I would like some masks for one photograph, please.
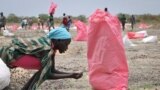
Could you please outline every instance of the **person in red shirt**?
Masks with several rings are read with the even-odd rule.
[[[63,13],[63,17],[62,24],[67,30],[68,20],[65,13]]]

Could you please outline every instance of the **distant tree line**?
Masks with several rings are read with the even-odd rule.
[[[160,15],[144,14],[142,15],[135,15],[136,19],[137,24],[138,23],[143,22],[151,24],[154,23],[160,23]],[[127,22],[129,22],[129,19],[131,15],[127,14],[124,14],[125,15],[127,19]],[[121,15],[123,15],[123,13],[121,13],[117,15],[119,16],[117,17],[121,17]]]
[[[24,16],[18,16],[15,14],[12,13],[10,14],[6,17],[7,23],[20,23],[23,18],[28,18],[32,19],[33,24],[34,23],[37,23],[38,22],[38,18],[39,16],[43,21],[47,21],[49,16],[48,14],[39,14],[38,17],[33,16],[32,17]],[[73,19],[77,19],[82,21],[83,22],[87,22],[87,19],[85,15],[80,15],[76,17],[72,16],[70,17]],[[62,22],[62,17],[54,17],[54,21],[57,25],[58,24]]]
[[[160,15],[145,14],[141,15],[135,15],[136,19],[136,21],[137,23],[141,22],[150,23],[160,23]],[[39,17],[31,16],[33,17],[23,16],[18,16],[15,14],[12,13],[10,14],[6,17],[7,21],[7,23],[20,23],[23,18],[31,18],[33,22],[33,23],[37,23],[38,22],[37,18]],[[81,21],[86,23],[88,19],[85,15],[80,15],[78,16],[74,17],[76,16],[71,16],[73,20],[76,19],[81,20]],[[41,14],[37,15],[44,21],[48,21],[47,20],[49,16],[48,14]],[[54,20],[55,24],[60,24],[62,21],[62,17],[54,17]],[[129,17],[132,15],[126,14],[124,15],[126,16],[128,23],[129,21]],[[123,13],[120,13],[116,16],[120,17]]]

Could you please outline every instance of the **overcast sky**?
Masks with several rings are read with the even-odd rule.
[[[160,14],[160,0],[53,0],[58,6],[56,10],[55,15],[57,17],[61,17],[64,12],[68,15],[76,16],[80,15],[84,15],[89,16],[98,8],[100,9],[104,9],[104,7],[108,7],[110,13],[115,14],[119,13],[136,14]],[[4,12],[4,16],[5,14],[6,16],[11,13],[13,13],[17,15],[18,16],[38,16],[38,15],[43,13],[48,14],[48,9],[50,5],[51,0],[0,0],[0,12]]]

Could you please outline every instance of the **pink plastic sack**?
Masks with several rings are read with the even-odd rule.
[[[35,24],[34,23],[31,27],[31,30],[38,30],[38,26]]]
[[[89,18],[89,22],[90,24],[88,32],[88,56],[87,54],[89,69],[89,80],[93,90],[127,90],[128,84],[128,69],[124,46],[122,40],[121,32],[121,28],[120,23],[117,17],[115,17],[108,13],[103,11],[104,10],[97,9]]]
[[[50,13],[54,14],[55,10],[57,6],[58,5],[53,2],[52,1],[49,9],[49,13]]]
[[[137,39],[144,38],[145,37],[144,33],[140,33],[132,32],[127,32],[128,38],[131,39]]]
[[[84,23],[79,20],[75,20],[74,23],[74,24],[77,28],[77,34],[75,38],[73,39],[76,41],[87,41],[87,27]]]
[[[25,69],[34,69],[38,70],[42,67],[41,63],[39,59],[30,55],[25,55],[19,58],[14,62],[10,63],[11,66],[21,67]]]
[[[18,27],[18,25],[17,24],[13,24],[12,27],[11,31],[12,30],[13,31],[17,31]]]
[[[147,29],[151,27],[151,26],[148,25],[144,23],[140,23],[138,27],[141,29]]]

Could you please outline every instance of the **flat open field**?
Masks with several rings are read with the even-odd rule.
[[[149,29],[148,31],[147,29],[148,35],[157,35],[158,37],[158,42],[156,43],[143,43],[139,41],[141,40],[130,40],[138,46],[126,48],[126,55],[128,59],[129,73],[129,90],[160,90],[160,30],[156,29]],[[60,70],[70,72],[83,71],[84,73],[83,77],[82,78],[77,80],[73,79],[54,80],[46,81],[39,88],[39,90],[91,90],[91,87],[88,81],[87,58],[87,46],[86,42],[81,42],[73,41],[72,39],[72,41],[67,52],[63,54],[61,54],[57,53],[56,60],[56,66],[58,70]],[[9,89],[6,90],[20,90],[20,89],[29,78],[35,71],[30,70],[26,70],[18,68],[19,69],[16,69],[12,70],[11,84]],[[42,31],[18,31],[20,32],[15,32],[16,35],[24,38],[27,37],[37,37],[43,35]],[[9,37],[5,37],[1,36],[1,40],[0,44],[3,45],[8,44],[9,41],[10,43],[11,38]],[[70,30],[71,33],[75,38],[76,32],[75,30]],[[18,72],[19,70],[23,72]]]

